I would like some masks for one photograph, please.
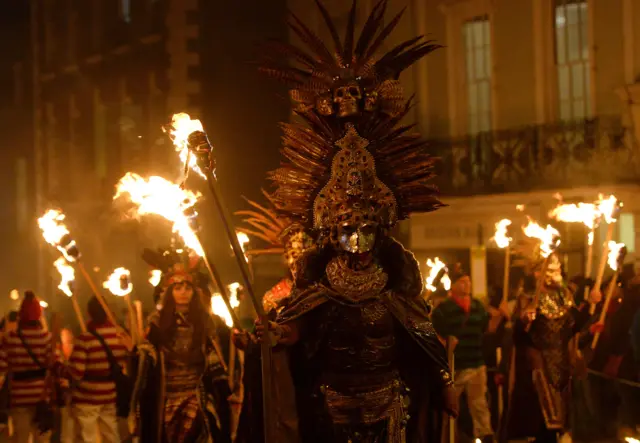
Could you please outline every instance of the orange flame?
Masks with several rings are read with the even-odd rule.
[[[620,253],[621,249],[625,246],[624,243],[617,243],[614,241],[608,241],[608,264],[610,268],[614,271],[618,271],[618,260]]]
[[[248,261],[248,257],[246,253],[247,247],[250,241],[250,240],[247,234],[243,232],[236,232],[236,235],[241,248],[244,254],[246,260]]]
[[[103,284],[103,288],[107,289],[114,295],[121,297],[128,295],[132,292],[133,286],[129,279],[130,277],[130,271],[122,267],[121,267],[114,270],[113,272]],[[123,280],[127,281],[126,282],[126,287],[123,288],[122,285]]]
[[[495,224],[496,231],[494,236],[492,239],[496,244],[500,248],[504,248],[508,247],[513,238],[507,236],[507,232],[508,228],[512,223],[512,221],[508,219],[503,219]]]
[[[598,205],[591,203],[585,203],[581,202],[576,204],[560,204],[548,213],[550,218],[563,222],[572,223],[582,223],[588,228],[593,230],[595,227],[602,214]]]
[[[75,261],[75,258],[68,255],[67,251],[59,245],[62,237],[70,233],[68,229],[64,224],[65,215],[60,210],[49,209],[43,216],[38,219],[38,224],[43,234],[45,241],[51,245],[56,247],[64,256],[67,261],[71,262]]]
[[[188,219],[183,212],[194,205],[202,194],[182,189],[180,186],[161,177],[154,176],[145,179],[134,173],[128,172],[119,182],[116,187],[115,199],[127,192],[131,201],[138,206],[137,211],[138,215],[151,214],[159,215],[173,223],[173,232],[177,232],[182,238],[186,246],[200,256],[204,256],[204,252],[198,238],[190,227]]]
[[[540,246],[540,253],[543,258],[547,258],[560,244],[560,235],[558,231],[550,225],[547,225],[546,228],[542,228],[539,224],[529,219],[529,222],[527,226],[523,227],[523,232],[527,237],[539,239],[541,243]]]
[[[428,258],[426,263],[429,268],[429,274],[426,279],[426,287],[429,291],[433,292],[437,290],[437,289],[433,284],[439,272],[446,266],[439,258],[440,257],[435,257],[435,259]],[[442,277],[441,282],[445,290],[449,290],[451,287],[451,281],[447,273]]]
[[[206,177],[198,166],[196,157],[190,153],[188,139],[189,135],[197,131],[204,131],[203,126],[200,120],[194,120],[186,113],[177,113],[172,116],[172,129],[168,131],[171,138],[183,164],[200,175],[202,177],[206,179]]]
[[[54,265],[60,274],[61,278],[58,288],[69,297],[73,296],[72,295],[72,291],[70,283],[74,281],[75,277],[75,271],[73,267],[68,264],[67,260],[63,257],[59,257],[54,263]]]
[[[621,202],[618,202],[617,198],[613,194],[606,198],[605,199],[601,193],[597,202],[596,203],[600,212],[605,220],[608,224],[616,222],[617,209],[621,206]]]
[[[162,275],[162,271],[160,270],[155,269],[150,271],[150,276],[149,280],[148,280],[151,285],[155,287],[160,283]]]
[[[231,315],[226,306],[221,295],[218,293],[214,293],[211,298],[211,307],[212,313],[218,316],[224,320],[225,324],[229,327],[233,327],[233,321]],[[229,285],[228,284],[229,301],[232,308],[236,308],[240,305],[237,294],[241,286],[239,283],[235,282]]]

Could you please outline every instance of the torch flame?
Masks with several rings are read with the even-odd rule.
[[[632,437],[626,437],[625,439],[626,443],[640,443],[640,440],[637,439]]]
[[[152,286],[156,287],[160,283],[162,275],[162,271],[160,270],[155,269],[150,271],[150,275],[149,282]]]
[[[617,222],[616,216],[617,210],[619,206],[617,198],[613,195],[611,195],[605,199],[603,195],[599,194],[599,199],[596,203],[600,212],[605,220],[608,224]]]
[[[10,296],[11,300],[17,301],[20,297],[19,291],[16,289],[14,289],[10,291]]]
[[[224,302],[222,297],[219,293],[215,293],[211,298],[211,309],[213,313],[223,319],[228,328],[233,326],[233,321],[225,303]],[[233,283],[228,285],[229,295],[229,301],[232,308],[238,307],[240,303],[237,296],[238,290],[241,286],[240,283]]]
[[[426,287],[428,290],[433,292],[437,290],[437,289],[433,284],[441,269],[445,268],[445,264],[437,256],[434,260],[428,259],[426,263],[429,268],[429,274],[426,279]],[[440,281],[445,289],[445,290],[449,290],[451,286],[451,281],[448,275],[446,273]]]
[[[245,258],[245,260],[248,260],[248,257],[246,253],[246,250],[250,240],[247,234],[243,232],[236,232],[236,235],[241,248],[244,254]]]
[[[543,258],[547,258],[560,244],[560,235],[558,231],[550,225],[547,225],[546,228],[542,228],[539,224],[529,219],[529,222],[527,226],[523,227],[523,232],[527,237],[539,239],[541,243],[540,248],[540,253]]]
[[[104,288],[109,290],[112,294],[120,297],[125,296],[131,293],[133,288],[132,284],[129,280],[130,275],[130,271],[121,267],[114,270],[113,272],[103,284]],[[122,282],[125,278],[127,283],[125,288],[122,287]]]
[[[548,213],[549,217],[562,222],[573,223],[582,223],[589,229],[593,230],[602,214],[599,205],[591,203],[585,203],[581,202],[576,204],[560,204]]]
[[[70,283],[74,281],[75,277],[75,271],[73,267],[68,264],[67,260],[63,257],[59,257],[54,263],[54,265],[57,269],[60,274],[61,278],[58,288],[69,297],[73,296],[72,295],[72,291]]]
[[[614,241],[609,241],[608,246],[608,264],[610,268],[614,271],[618,271],[618,262],[619,256],[621,249],[625,246],[624,243],[617,243]]]
[[[493,239],[499,248],[504,248],[508,247],[513,238],[507,236],[507,232],[508,228],[512,223],[512,221],[508,219],[504,219],[499,221],[499,222],[495,224],[496,231]]]
[[[47,302],[43,300],[39,301],[39,303],[42,308],[48,308],[48,306],[49,306]]]
[[[151,214],[158,214],[173,223],[173,232],[177,232],[182,238],[186,246],[200,256],[204,255],[203,249],[197,237],[189,224],[189,219],[183,212],[195,205],[201,194],[182,189],[180,186],[161,177],[155,176],[145,179],[134,173],[129,172],[117,183],[114,199],[127,192],[131,201],[138,206],[137,211],[138,215]]]
[[[45,241],[51,245],[56,247],[64,256],[68,261],[72,262],[76,260],[76,259],[68,254],[66,248],[61,247],[59,243],[64,236],[69,234],[69,229],[61,222],[65,219],[65,215],[60,210],[49,209],[43,216],[38,219],[38,224],[43,234]]]
[[[177,113],[172,116],[172,128],[168,131],[171,138],[183,164],[200,175],[202,177],[207,179],[198,166],[196,157],[190,153],[188,139],[189,135],[197,131],[204,131],[203,126],[200,120],[194,120],[186,113]]]

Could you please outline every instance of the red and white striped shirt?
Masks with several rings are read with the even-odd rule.
[[[21,380],[20,375],[26,371],[37,371],[42,370],[31,357],[22,343],[17,331],[10,331],[6,337],[0,350],[0,376],[6,376],[10,371],[13,375],[10,388],[11,407],[22,407],[33,406],[44,397],[45,383],[45,377],[43,376]],[[21,327],[23,338],[41,365],[47,367],[52,363],[52,340],[51,333],[38,326],[36,327]],[[59,354],[57,351],[54,356],[54,362],[59,361]]]
[[[69,370],[71,375],[78,383],[73,391],[72,397],[73,403],[80,404],[101,405],[115,403],[116,399],[116,390],[114,381],[104,380],[111,375],[109,362],[106,352],[98,339],[88,331],[79,335],[75,341],[73,351],[69,360]],[[128,357],[128,352],[126,346],[116,334],[116,328],[110,324],[103,324],[94,327],[96,331],[104,340],[111,350],[117,362],[124,367]],[[90,378],[95,377],[103,380],[97,381]]]

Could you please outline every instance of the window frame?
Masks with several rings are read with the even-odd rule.
[[[450,136],[455,138],[469,135],[468,91],[466,65],[466,55],[463,38],[463,24],[477,17],[486,17],[489,23],[490,55],[489,70],[490,74],[491,124],[492,132],[496,128],[498,112],[498,103],[496,91],[495,65],[494,0],[447,0],[439,6],[446,18],[446,34],[447,60],[449,76],[448,86],[449,104]]]

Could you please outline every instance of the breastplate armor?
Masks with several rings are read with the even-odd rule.
[[[565,387],[570,378],[570,363],[568,349],[568,345],[572,335],[573,317],[567,312],[566,314],[555,318],[550,318],[543,315],[539,315],[532,324],[530,333],[534,347],[541,352],[545,373],[551,385],[558,389]]]
[[[339,377],[353,375],[363,376],[390,375],[394,372],[395,347],[394,324],[392,315],[383,303],[377,300],[370,300],[360,304],[354,305],[335,304],[329,309],[327,321],[327,335],[324,359],[326,363],[325,374]]]

